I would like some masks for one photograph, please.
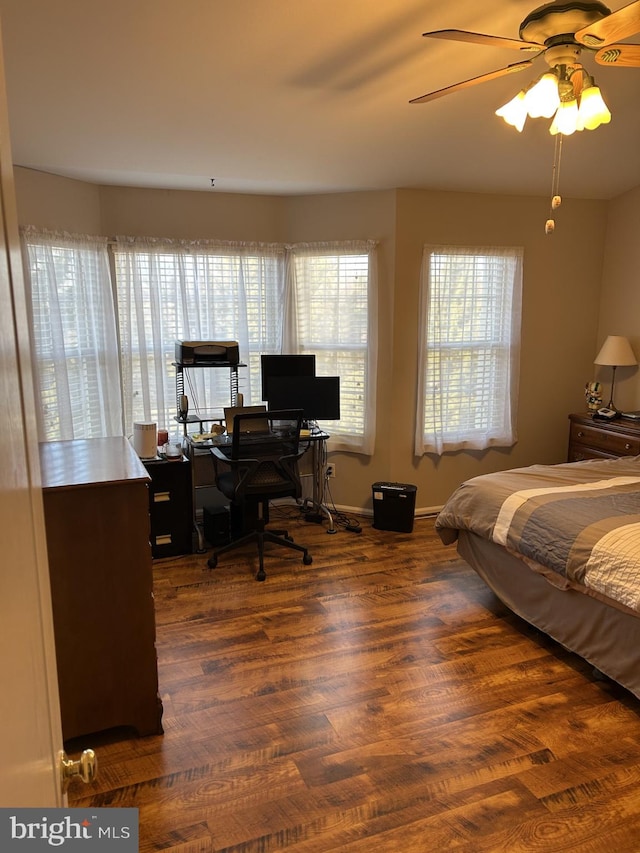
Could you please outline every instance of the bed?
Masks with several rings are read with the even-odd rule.
[[[444,544],[456,544],[459,553],[513,612],[592,664],[595,668],[640,698],[640,456],[584,461],[548,466],[538,465],[480,476],[466,481],[454,492],[436,518],[436,529]]]

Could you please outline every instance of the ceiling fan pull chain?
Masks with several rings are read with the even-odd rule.
[[[554,154],[551,195],[550,216],[545,225],[545,233],[548,235],[553,233],[555,228],[555,222],[552,217],[554,212],[561,204],[562,200],[559,191],[560,171],[562,154],[563,134],[558,133],[555,137]]]

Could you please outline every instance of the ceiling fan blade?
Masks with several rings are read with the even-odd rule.
[[[424,103],[469,87],[501,77],[513,72],[519,71],[532,65],[532,60],[525,60],[485,74],[458,83],[413,99],[408,103]]]
[[[595,59],[598,64],[609,66],[613,65],[627,67],[640,67],[640,45],[634,44],[612,44],[595,52]]]
[[[575,34],[575,40],[588,47],[596,48],[606,46],[617,40],[627,38],[640,32],[640,0],[634,2],[579,30]]]
[[[441,30],[423,33],[423,37],[435,38],[458,41],[497,47],[503,47],[520,50],[526,52],[539,51],[543,45],[537,43],[529,42],[519,39],[512,39],[455,29]]]

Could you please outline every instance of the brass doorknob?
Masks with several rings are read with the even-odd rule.
[[[65,751],[61,751],[60,756],[61,783],[63,792],[65,793],[70,783],[74,778],[78,777],[86,784],[93,782],[97,775],[98,765],[97,757],[95,753],[92,749],[85,749],[78,760],[69,759]]]

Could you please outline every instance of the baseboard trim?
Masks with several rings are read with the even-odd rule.
[[[373,516],[373,508],[361,507],[339,504],[332,504],[327,506],[330,512],[336,511],[348,515],[355,515],[368,518]],[[442,508],[442,505],[431,507],[420,507],[415,509],[414,518],[435,518]],[[288,505],[296,506],[296,501],[291,498],[279,498],[273,500],[273,504]]]
[[[335,509],[346,514],[353,514],[366,517],[373,517],[373,509],[336,504]],[[435,507],[426,507],[416,508],[414,514],[414,518],[428,518],[437,516],[443,506],[437,506]],[[331,505],[330,510],[334,507]]]

